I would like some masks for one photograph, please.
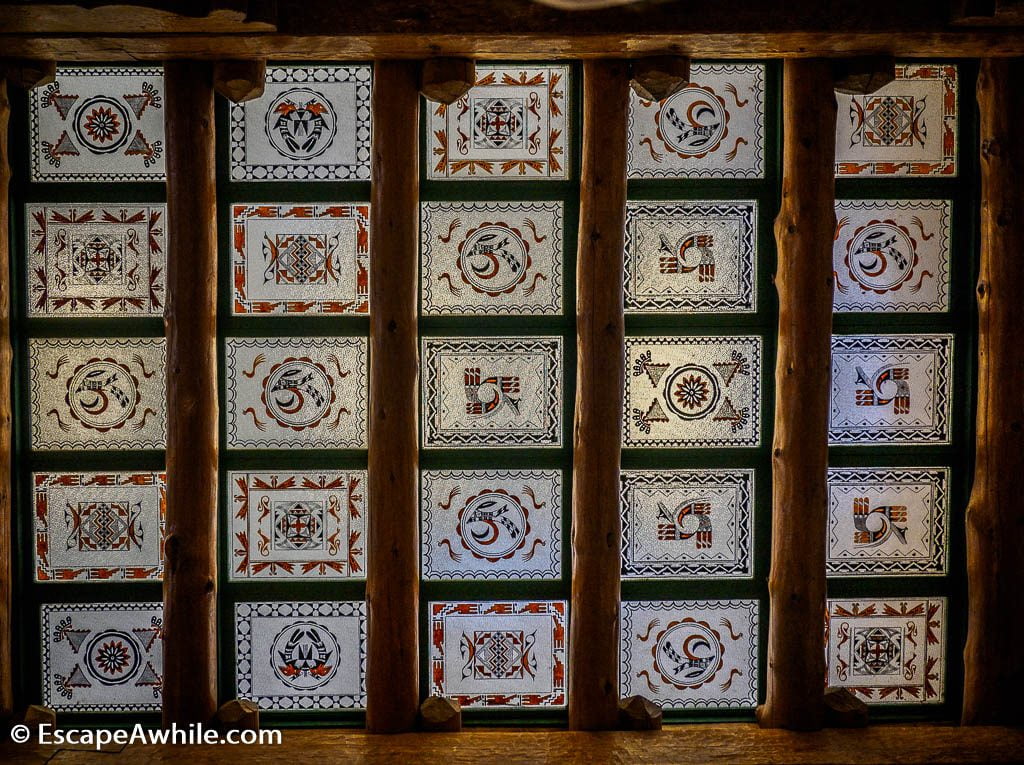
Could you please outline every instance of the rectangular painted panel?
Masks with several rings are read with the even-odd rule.
[[[165,444],[166,408],[164,373],[166,346],[164,338],[102,339],[54,339],[34,338],[29,340],[32,448],[42,450],[103,449],[163,449]]]
[[[868,576],[938,574],[946,573],[948,556],[949,512],[949,468],[832,468],[828,474],[829,512],[827,572],[831,576]]]
[[[365,448],[367,435],[367,340],[363,338],[231,338],[226,341],[226,401],[227,445],[231,448]]]
[[[630,313],[753,313],[756,309],[756,231],[757,207],[755,201],[627,202],[626,221],[626,251],[624,267],[625,312]]]
[[[706,336],[702,337],[626,337],[626,386],[623,417],[624,447],[662,446],[666,447],[755,446],[760,445],[760,409],[761,337]]]
[[[620,692],[623,697],[640,694],[666,709],[713,708],[752,708],[756,706],[758,694],[758,661],[757,656],[759,607],[756,600],[723,600],[716,601],[623,601],[621,612],[621,638]]]
[[[763,64],[694,64],[691,68],[691,81],[679,91],[659,102],[647,101],[631,92],[628,140],[628,173],[630,178],[761,178],[765,171],[765,68]]]
[[[30,102],[31,180],[35,182],[164,181],[165,176],[165,149],[163,71],[161,67],[76,67],[58,67],[54,83],[32,90]]]
[[[34,497],[35,581],[73,581],[160,580],[163,573],[163,542],[166,499],[166,477],[164,473],[85,473],[69,472],[65,473],[33,473],[32,478]]]
[[[896,64],[895,81],[869,95],[849,95],[837,93],[836,176],[953,176],[957,174],[956,146],[958,127],[958,70],[956,65],[944,63]]]
[[[255,701],[264,710],[323,710],[365,708],[366,607],[364,602],[241,602],[235,604],[236,688],[238,697]]]
[[[673,579],[692,578],[749,578],[753,576],[753,532],[754,470],[623,470],[621,474],[622,548],[622,577],[629,578]]]
[[[369,310],[369,206],[365,204],[255,204],[234,204],[232,211],[232,312],[237,315],[301,314],[367,314]]]
[[[370,176],[371,115],[370,106],[372,66],[267,66],[265,92],[260,98],[230,106],[230,152],[232,181],[306,180],[315,181],[368,180]]]
[[[833,250],[835,278],[834,307],[835,312],[918,312],[938,313],[949,311],[950,288],[950,202],[946,200],[889,200],[869,201],[839,200],[836,204],[837,229]]]
[[[832,341],[832,368],[830,402],[830,444],[874,443],[879,444],[946,444],[950,442],[950,427],[952,388],[952,335],[836,335]]]
[[[827,636],[828,686],[846,688],[868,704],[936,704],[944,701],[946,639],[945,616],[947,602],[945,598],[914,599],[910,598],[889,598],[882,600],[861,599],[856,601],[828,600]]]
[[[562,202],[428,202],[421,205],[421,304],[423,315],[553,315],[562,313],[563,257],[562,241],[563,207]]]
[[[42,604],[41,609],[42,670],[43,705],[61,712],[160,712],[163,678],[163,608],[160,602],[125,602],[121,603],[86,603]]]
[[[566,703],[566,675],[567,605],[565,601],[489,601],[485,602],[433,602],[429,604],[431,641],[430,648],[430,693],[455,699],[463,707],[503,707],[507,708],[564,707]]]
[[[560,446],[562,442],[562,337],[482,337],[478,338],[422,338],[421,371],[422,411],[423,447],[481,447]]]
[[[228,474],[231,514],[228,543],[231,554],[230,579],[235,580],[258,579],[332,579],[365,577],[366,521],[366,471],[327,471],[313,469],[300,472],[232,472]]]
[[[166,205],[158,204],[144,206],[96,203],[84,203],[72,205],[27,205],[26,210],[27,254],[27,311],[29,317],[163,315],[166,289]]]
[[[471,471],[424,471],[421,476],[422,576],[427,580],[456,579],[555,579],[561,576],[562,544],[561,523],[562,475],[560,471],[496,470]]]
[[[427,136],[425,161],[428,178],[446,180],[513,180],[546,179],[561,180],[568,177],[570,134],[567,107],[570,88],[570,71],[568,66],[507,66],[479,65],[476,69],[476,83],[468,93],[451,105],[429,103],[426,121]]]

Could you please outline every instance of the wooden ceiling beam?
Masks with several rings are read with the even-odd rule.
[[[653,56],[632,61],[630,85],[640,98],[650,101],[662,101],[680,90],[690,79],[690,58],[683,56]]]
[[[882,54],[919,57],[991,57],[1024,56],[1024,33],[1016,30],[965,29],[955,31],[906,33],[882,32],[801,32],[606,34],[576,36],[555,33],[494,35],[434,34],[298,35],[258,34],[63,36],[0,35],[0,50],[12,57],[55,59],[62,62],[105,61],[159,61],[175,58],[223,59],[264,57],[271,60],[362,60],[385,58],[467,57],[477,59],[559,60],[579,58],[615,57],[634,58],[659,55],[687,55],[693,58],[763,59],[821,57],[828,58]]]
[[[472,59],[460,58],[435,58],[426,60],[423,64],[420,91],[427,100],[446,105],[452,104],[467,93],[476,81],[475,63]]]

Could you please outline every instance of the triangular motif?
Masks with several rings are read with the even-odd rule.
[[[160,636],[160,629],[155,627],[153,628],[137,628],[133,629],[133,633],[141,640],[147,651],[151,651],[154,643]]]
[[[161,683],[161,679],[154,669],[151,662],[147,662],[146,666],[140,675],[139,679],[135,683],[136,687],[145,686],[159,686]]]
[[[132,94],[124,96],[124,99],[131,109],[137,118],[140,118],[149,104],[149,96],[142,94]]]
[[[722,362],[714,362],[712,365],[722,378],[726,387],[728,387],[732,380],[740,369],[742,365],[742,359]]]
[[[665,363],[657,363],[649,362],[644,365],[645,371],[653,386],[657,386],[660,380],[668,369],[670,365]]]
[[[50,102],[60,114],[62,120],[66,120],[74,103],[78,100],[79,96],[75,95],[67,95],[56,93],[50,97]]]
[[[648,422],[668,422],[669,419],[659,401],[658,399],[653,400],[646,413],[645,418]]]
[[[55,156],[78,156],[80,152],[70,137],[67,131],[63,131],[57,142],[53,146],[49,153]]]
[[[722,404],[713,417],[713,421],[726,421],[731,423],[735,423],[741,420],[741,416],[730,400],[726,395]]]
[[[72,648],[73,651],[77,654],[82,644],[89,635],[91,630],[67,630],[64,634]]]
[[[65,684],[69,687],[82,688],[90,688],[92,685],[83,672],[78,664],[76,664]]]
[[[154,152],[152,146],[148,143],[140,130],[136,132],[135,136],[125,151],[126,156],[140,155],[148,157],[153,155]]]

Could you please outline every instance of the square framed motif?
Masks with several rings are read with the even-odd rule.
[[[430,630],[431,693],[455,699],[462,707],[563,707],[566,703],[566,677],[567,605],[565,601],[488,601],[484,602],[433,602],[429,604]]]
[[[163,71],[161,67],[72,67],[57,67],[55,81],[32,91],[30,104],[31,178],[33,182],[159,181],[165,180],[164,154]]]
[[[31,400],[31,448],[43,450],[104,449],[164,449],[166,424],[165,373],[165,342],[164,338],[102,339],[64,339],[32,338],[29,342],[29,368]]]
[[[730,201],[658,202],[627,202],[624,275],[625,309],[626,313],[753,313],[756,309],[756,235],[757,203],[753,201]]]
[[[760,443],[760,407],[761,337],[708,336],[704,337],[626,337],[626,383],[623,418],[623,447],[663,446],[668,447],[740,446],[757,447]]]
[[[950,440],[950,422],[952,402],[952,364],[953,336],[943,334],[921,335],[837,335],[832,338],[832,366],[830,404],[830,443],[838,445],[851,443],[902,444],[948,444]]]
[[[948,489],[950,472],[948,468],[831,468],[828,473],[829,512],[827,569],[829,576],[878,576],[944,574],[948,566],[949,499]]]
[[[568,66],[507,66],[479,65],[476,69],[476,82],[469,92],[451,105],[430,104],[427,119],[427,176],[431,179],[564,179],[568,177],[568,148],[570,141],[567,102],[570,85],[570,71]]]
[[[907,598],[889,598],[882,600],[828,600],[827,636],[828,686],[846,688],[868,704],[939,704],[945,699],[946,598],[911,599]]]
[[[370,102],[372,66],[267,66],[265,91],[261,97],[230,106],[230,156],[232,181],[309,180],[313,181],[368,180],[370,176],[371,117]]]
[[[680,90],[660,102],[647,101],[631,92],[628,132],[628,173],[630,178],[759,178],[764,176],[765,154],[765,66],[761,64],[694,64],[691,68],[691,81]]]
[[[471,471],[424,471],[421,476],[422,576],[428,580],[451,579],[477,580],[482,579],[557,579],[561,574],[562,548],[561,519],[562,475],[560,471],[498,470]]]
[[[421,205],[421,308],[423,315],[554,315],[562,313],[563,258],[563,204],[559,202],[506,203],[508,202],[426,202]]]
[[[80,712],[159,712],[161,708],[163,676],[163,605],[159,602],[124,602],[120,603],[76,603],[42,604],[41,611],[43,704],[57,711]]]
[[[362,601],[347,602],[240,602],[235,604],[236,686],[238,697],[255,701],[263,710],[320,710],[365,708],[366,606]]]
[[[232,312],[237,315],[301,314],[368,314],[369,307],[369,206],[365,204],[237,204],[232,206]]]
[[[27,312],[30,317],[89,316],[163,316],[166,276],[165,248],[166,205],[131,206],[114,204],[85,203],[80,205],[30,205],[26,206],[27,255],[28,263]]]
[[[756,600],[723,600],[719,601],[623,601],[621,609],[621,643],[620,692],[623,697],[639,694],[667,709],[710,708],[753,708],[757,705],[758,687],[758,666],[757,659],[759,606]]]
[[[749,578],[753,576],[753,518],[754,470],[623,470],[621,474],[622,548],[622,578],[680,579],[685,578]]]
[[[561,337],[425,338],[421,340],[422,435],[424,448],[449,447],[473,447],[560,446],[562,442],[562,363],[563,343]]]
[[[263,579],[332,579],[365,577],[366,533],[366,471],[333,471],[310,470],[302,472],[229,472],[228,480],[231,503],[230,540],[231,557],[230,578],[234,580]]]
[[[226,398],[227,444],[229,448],[365,448],[367,433],[367,342],[365,338],[318,337],[314,338],[231,338],[226,341]]]
[[[958,70],[956,65],[943,63],[911,64],[903,63],[895,66],[895,81],[869,95],[849,95],[837,93],[836,176],[955,176],[957,172],[956,146],[958,127]]]
[[[836,205],[837,228],[833,250],[835,278],[834,307],[835,312],[916,312],[939,313],[949,311],[950,289],[950,200],[885,200],[871,201],[837,200]]]
[[[166,501],[166,477],[164,473],[145,472],[131,473],[95,473],[33,473],[32,478],[34,498],[35,582],[72,581],[161,580],[163,571],[163,544]]]

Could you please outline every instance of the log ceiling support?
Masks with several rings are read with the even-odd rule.
[[[213,74],[209,62],[169,61],[165,63],[168,233],[166,326],[167,344],[166,382],[168,421],[166,461],[167,489],[164,590],[164,663],[163,724],[209,723],[217,709],[216,589],[217,561],[218,412],[216,330],[217,243]]]
[[[12,377],[12,350],[10,338],[10,258],[9,223],[10,219],[9,186],[11,175],[10,159],[8,153],[8,131],[10,115],[7,80],[0,74],[0,722],[13,716],[13,660],[12,649],[13,615],[12,516],[11,493],[12,417],[11,383]]]
[[[835,226],[834,177],[836,106],[830,62],[820,59],[785,60],[783,91],[783,168],[781,209],[775,221],[778,265],[775,281],[779,299],[779,319],[773,454],[773,495],[767,696],[757,715],[761,726],[813,730],[821,727],[824,712],[825,660],[822,639],[826,592],[826,480],[828,449],[828,407],[833,288],[832,249]]]
[[[657,56],[638,59],[631,62],[631,87],[641,99],[652,101],[660,101],[667,98],[682,89],[690,79],[690,58],[682,56]]]
[[[437,103],[449,105],[461,98],[475,85],[476,79],[475,63],[472,59],[460,58],[435,58],[426,60],[423,64],[421,83],[421,92],[427,100]]]
[[[618,505],[624,368],[623,269],[626,189],[626,156],[630,69],[625,60],[589,60],[584,63],[582,164],[577,272],[577,382],[575,412],[572,520],[573,562],[568,675],[568,707],[570,727],[575,730],[615,729],[618,725],[619,680],[620,514]]]
[[[374,733],[402,732],[414,728],[420,703],[418,651],[419,641],[418,366],[417,319],[419,231],[419,153],[420,63],[388,60],[375,63],[371,107],[374,130],[372,151],[370,227],[374,253],[370,260],[370,344],[368,460],[369,542],[366,594],[369,616],[367,675],[367,729]]]
[[[1024,59],[982,60],[976,94],[980,110],[981,204],[981,259],[977,295],[979,316],[975,478],[967,512],[968,635],[965,650],[965,678],[962,723],[1022,725],[1024,714],[1019,695],[1024,682],[1024,611],[1019,604],[1024,584],[1024,503],[1024,476],[1020,469],[1020,456],[1024,451],[1024,345],[1019,340],[1024,321],[1024,304],[1019,297],[1024,284],[1024,145],[1018,129],[1024,117],[1024,104],[1019,89],[1024,77]]]

